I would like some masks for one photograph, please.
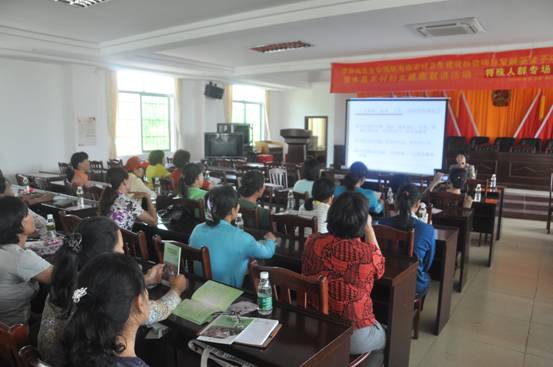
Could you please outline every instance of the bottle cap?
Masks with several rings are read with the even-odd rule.
[[[268,279],[269,277],[269,273],[266,271],[262,271],[260,274],[260,279],[265,280],[263,279]]]
[[[47,214],[47,219],[52,219],[53,221],[53,214]]]
[[[238,213],[237,216],[238,218],[242,218],[242,213]]]

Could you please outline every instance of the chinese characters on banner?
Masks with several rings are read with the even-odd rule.
[[[553,79],[553,48],[534,49],[489,53],[458,55],[446,55],[409,59],[356,63],[338,63],[332,64],[331,93],[388,92],[466,89],[504,89],[538,87],[550,86]]]

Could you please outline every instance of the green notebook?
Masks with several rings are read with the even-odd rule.
[[[177,316],[200,325],[208,321],[214,313],[226,311],[229,307],[243,292],[240,290],[212,281],[208,281],[198,289],[196,291],[191,298],[183,300],[173,312]]]

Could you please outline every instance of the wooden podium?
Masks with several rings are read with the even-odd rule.
[[[281,129],[280,134],[285,140],[288,145],[288,152],[286,161],[290,163],[294,163],[298,164],[302,163],[306,160],[307,156],[307,148],[311,134],[310,130],[302,129]]]

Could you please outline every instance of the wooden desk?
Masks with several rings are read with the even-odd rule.
[[[50,183],[52,190],[56,192],[65,193],[66,189],[65,181],[63,180],[56,180],[58,181],[54,181],[50,182]],[[109,185],[109,184],[104,182],[98,181],[89,181],[89,183],[88,187],[93,186],[99,187],[99,188],[103,189]]]
[[[32,181],[37,178],[45,180],[49,182],[65,179],[65,175],[62,175],[58,173],[37,172],[32,172],[34,173],[28,173],[20,174],[27,177],[31,179]]]
[[[498,185],[495,191],[490,189],[486,193],[486,197],[491,199],[495,199],[498,201],[499,205],[498,217],[496,235],[496,240],[500,240],[501,231],[502,225],[503,210],[504,202],[505,191],[506,187]]]
[[[495,237],[496,223],[497,209],[499,202],[495,199],[485,198],[479,202],[473,202],[472,207],[474,210],[473,231],[482,234],[490,235],[489,249],[489,253],[487,265],[490,268],[493,260],[494,246],[496,238]]]
[[[262,349],[240,345],[233,345],[211,344],[215,347],[261,367],[288,367],[301,366],[340,367],[347,366],[349,359],[350,339],[353,330],[348,324],[336,319],[275,302],[271,318],[281,321],[282,328],[266,349]],[[161,340],[170,343],[175,350],[189,354],[187,341],[195,337],[202,327],[173,315],[163,323],[169,326],[174,334],[174,338],[165,337]],[[184,296],[189,297],[204,282],[190,277],[189,282],[189,288]],[[248,300],[252,302],[256,302],[255,296],[246,293],[238,300]],[[150,362],[152,367],[162,366],[167,367],[165,363],[158,364]],[[176,365],[183,366],[178,360]],[[143,352],[138,350],[140,356]]]
[[[457,250],[458,228],[436,227],[436,252],[434,260],[429,272],[432,279],[439,282],[439,290],[438,303],[434,330],[434,334],[438,335],[449,320],[454,276],[455,272],[455,261]]]
[[[459,266],[460,270],[459,282],[457,288],[459,292],[461,292],[466,282],[468,270],[468,264],[470,248],[470,234],[472,229],[474,213],[472,209],[454,208],[450,208],[432,216],[432,223],[439,226],[454,227],[459,229],[457,244],[457,252],[461,253],[461,257]]]

